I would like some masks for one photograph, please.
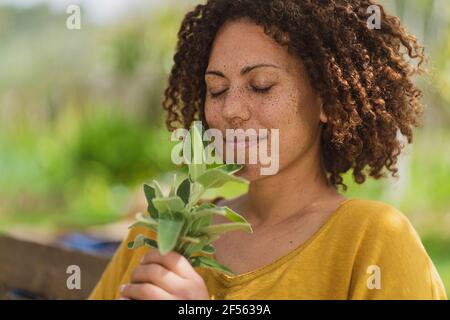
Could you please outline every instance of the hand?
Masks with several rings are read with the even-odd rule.
[[[203,279],[194,269],[185,257],[173,251],[165,255],[161,255],[158,250],[152,250],[143,257],[140,265],[132,272],[130,284],[121,286],[121,299],[150,300],[170,300],[177,299],[208,300],[209,296],[206,285]]]

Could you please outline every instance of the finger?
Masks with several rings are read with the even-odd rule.
[[[172,300],[176,298],[171,294],[153,284],[146,283],[144,284],[132,284],[124,285],[121,289],[121,297],[125,299],[142,300]]]
[[[161,255],[158,250],[152,250],[143,257],[141,264],[160,264],[169,270],[186,279],[196,279],[200,277],[185,257],[181,255],[176,252],[172,251],[165,255]]]
[[[131,283],[151,283],[172,294],[178,293],[186,288],[186,284],[187,280],[183,278],[159,264],[149,264],[145,265],[140,265],[134,269],[131,275]]]

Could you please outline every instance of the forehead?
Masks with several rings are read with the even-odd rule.
[[[263,28],[249,21],[243,20],[239,21],[227,22],[219,29],[213,44],[210,56],[208,68],[232,72],[237,71],[246,66],[256,64],[275,64],[285,70],[289,70],[297,63],[296,58],[289,54],[287,48],[281,46],[272,38],[264,33]]]

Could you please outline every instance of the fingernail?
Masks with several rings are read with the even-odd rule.
[[[122,297],[121,296],[119,300],[131,300],[128,298]]]
[[[124,284],[120,286],[120,292],[123,292],[126,286],[125,284]]]

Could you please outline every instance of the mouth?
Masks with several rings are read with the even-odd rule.
[[[245,148],[252,147],[257,145],[263,141],[267,140],[267,135],[268,134],[264,135],[260,134],[262,135],[241,135],[243,136],[237,135],[238,136],[234,135],[224,137],[224,142],[228,147],[235,148]]]

